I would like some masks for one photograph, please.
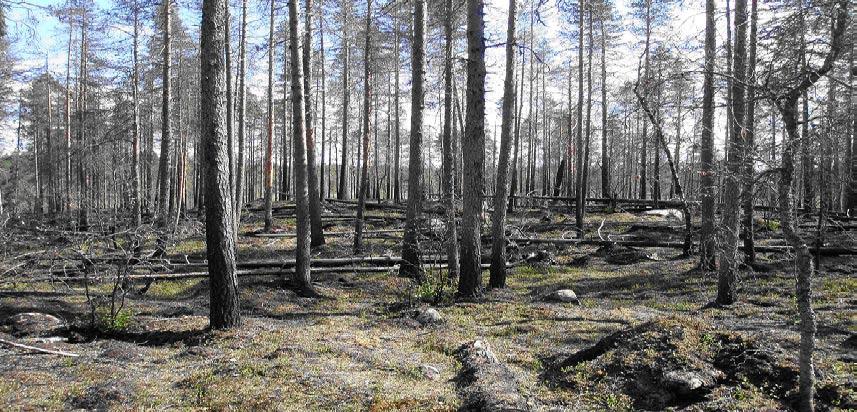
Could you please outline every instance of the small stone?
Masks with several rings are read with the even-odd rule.
[[[440,371],[436,367],[426,364],[422,364],[419,368],[424,377],[430,380],[438,380],[440,377]]]
[[[569,303],[580,304],[579,300],[576,294],[573,290],[569,289],[560,289],[549,294],[545,296],[545,300],[553,302]]]
[[[692,372],[674,371],[669,371],[664,376],[664,385],[682,395],[686,395],[691,393],[702,387],[704,384],[703,380],[698,376]]]
[[[421,308],[416,310],[414,317],[420,324],[424,326],[429,325],[438,324],[443,322],[443,317],[436,309],[432,308]]]
[[[36,312],[31,312],[27,313],[20,313],[7,318],[6,322],[10,327],[12,334],[19,337],[24,336],[42,337],[53,336],[66,330],[66,325],[64,321],[55,316],[49,314]]]

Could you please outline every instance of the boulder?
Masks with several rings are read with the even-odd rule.
[[[544,301],[554,302],[567,303],[580,304],[579,300],[576,294],[573,290],[569,289],[561,289],[550,293],[544,297]]]
[[[28,312],[14,315],[7,318],[5,323],[9,326],[11,334],[18,337],[43,337],[52,336],[64,332],[67,328],[66,323],[58,317],[46,313],[34,312]]]
[[[444,320],[442,316],[436,309],[428,307],[424,307],[418,309],[414,312],[413,317],[415,319],[423,326],[433,325],[438,324],[443,322]]]

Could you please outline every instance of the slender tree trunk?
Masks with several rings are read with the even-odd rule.
[[[242,0],[242,9],[239,60],[238,89],[238,132],[236,168],[234,192],[233,193],[235,203],[234,212],[236,234],[240,226],[241,212],[243,208],[243,200],[245,165],[245,152],[244,154],[247,127],[246,122],[246,88],[245,84],[246,76],[246,60],[247,0]]]
[[[446,248],[448,268],[448,277],[450,281],[458,277],[459,267],[458,244],[456,222],[456,217],[454,177],[454,155],[452,131],[453,115],[453,89],[452,85],[453,69],[453,29],[454,11],[453,0],[446,0],[446,18],[444,22],[445,39],[444,48],[444,110],[442,135],[443,147],[443,182],[443,201],[446,211]],[[504,198],[500,203],[504,203]]]
[[[418,239],[422,218],[423,187],[422,182],[423,172],[422,157],[424,102],[425,96],[424,88],[425,68],[425,25],[426,4],[425,0],[413,0],[412,82],[411,117],[407,216],[402,248],[402,263],[400,269],[400,275],[414,278],[421,282],[423,278],[419,248]]]
[[[608,148],[607,86],[606,64],[607,38],[605,27],[605,12],[603,10],[600,14],[599,27],[600,25],[601,57],[601,133],[601,193],[602,197],[608,198],[612,197],[611,189],[610,168],[610,160]]]
[[[461,271],[458,288],[458,296],[465,298],[480,295],[482,286],[481,251],[481,219],[484,190],[483,172],[484,168],[485,132],[485,71],[484,0],[467,0],[467,39],[468,49],[467,72],[467,104],[465,130],[462,147],[464,156],[463,165],[464,173],[462,229],[461,244]]]
[[[307,165],[307,177],[309,200],[309,208],[311,224],[311,247],[323,245],[325,241],[322,227],[318,172],[315,165],[315,142],[313,122],[311,97],[312,71],[312,22],[313,4],[312,0],[306,0],[305,7],[305,27],[303,51],[303,62],[305,101],[305,116],[306,124],[305,128]]]
[[[401,145],[400,134],[401,129],[400,120],[400,51],[399,21],[397,16],[393,16],[394,26],[394,54],[395,68],[394,93],[395,110],[394,153],[394,203],[401,203],[401,199],[400,154]]]
[[[65,171],[65,187],[64,210],[69,214],[71,210],[71,188],[72,184],[71,171],[71,159],[72,155],[71,144],[71,85],[70,77],[71,75],[71,58],[72,46],[73,26],[69,18],[69,34],[67,56],[66,76],[65,87],[64,114],[65,138],[65,157],[64,161]]]
[[[272,0],[270,5],[269,26],[268,51],[268,72],[267,95],[267,136],[264,167],[264,188],[265,204],[264,231],[269,232],[273,230],[273,218],[272,214],[273,196],[273,161],[274,127],[273,84],[274,31],[275,9],[275,2]],[[287,189],[287,177],[284,182],[284,185]],[[292,82],[297,81],[293,77]]]
[[[319,201],[324,200],[325,196],[329,196],[329,191],[330,185],[328,180],[327,187],[325,180],[330,177],[325,172],[325,155],[327,154],[326,143],[327,138],[326,119],[326,64],[324,40],[324,25],[323,10],[319,14],[319,31],[320,49],[321,91],[321,157],[319,185]],[[326,193],[326,186],[328,191]]]
[[[577,116],[576,139],[575,143],[576,159],[575,171],[576,175],[576,194],[575,221],[579,237],[584,236],[583,226],[585,202],[584,175],[583,170],[585,166],[584,162],[583,121],[583,101],[584,97],[583,92],[584,65],[583,54],[584,42],[585,0],[579,0],[578,3],[579,12],[578,16],[579,20],[578,45],[578,95]]]
[[[702,228],[700,238],[700,268],[704,270],[713,270],[715,266],[714,211],[714,197],[716,180],[714,176],[713,120],[714,114],[714,73],[716,54],[716,40],[715,9],[714,0],[706,0],[705,58],[705,68],[703,90],[700,162],[702,213]]]
[[[134,226],[138,227],[142,224],[141,217],[142,213],[141,204],[140,163],[140,158],[139,91],[139,67],[138,52],[139,30],[139,3],[135,0],[133,6],[133,49],[132,54],[133,58],[132,77],[133,116],[132,135],[132,205]]]
[[[82,17],[81,30],[80,72],[79,77],[78,116],[79,125],[78,130],[78,139],[80,152],[78,158],[78,176],[80,191],[79,231],[89,231],[90,186],[88,179],[88,167],[86,133],[86,116],[87,104],[86,100],[87,90],[87,38],[86,34],[87,24],[85,13]]]
[[[356,224],[355,225],[354,248],[354,254],[359,254],[363,252],[363,232],[365,205],[368,189],[369,191],[369,151],[371,104],[371,72],[370,68],[371,52],[371,0],[367,0],[367,12],[365,30],[364,70],[363,123],[362,132],[361,163]]]
[[[505,226],[507,198],[509,190],[509,164],[511,132],[514,113],[515,91],[514,79],[515,75],[515,64],[516,26],[516,0],[509,0],[509,9],[507,21],[506,59],[500,142],[500,150],[494,200],[494,212],[492,216],[492,257],[490,270],[489,287],[494,288],[503,288],[507,277],[506,264],[506,245]]]
[[[756,155],[755,140],[755,101],[757,30],[757,0],[751,0],[749,48],[747,62],[747,93],[746,112],[744,122],[745,127],[744,134],[744,150],[741,205],[743,210],[742,219],[742,229],[745,259],[746,264],[751,265],[755,263],[753,208],[755,196],[754,191],[754,167]]]
[[[167,226],[169,219],[168,215],[170,155],[170,146],[172,137],[171,118],[171,7],[170,0],[163,0],[164,16],[163,51],[162,62],[163,70],[162,79],[163,83],[162,92],[162,100],[161,123],[162,129],[159,168],[158,224],[162,229]]]
[[[737,298],[737,267],[738,225],[740,186],[740,177],[742,170],[743,139],[745,128],[743,121],[745,112],[745,103],[747,19],[746,0],[735,0],[735,19],[734,72],[735,79],[732,83],[732,112],[733,118],[729,120],[732,131],[730,138],[724,192],[724,205],[722,215],[722,238],[720,242],[720,263],[718,281],[717,303],[725,305],[734,303]]]
[[[349,7],[347,1],[343,1],[341,5],[342,9],[342,42],[341,46],[343,55],[342,73],[343,89],[342,120],[342,146],[340,171],[337,194],[337,198],[342,200],[347,198],[347,185],[348,181],[347,177],[348,171],[347,165],[348,163],[347,144],[349,128],[350,88],[349,74],[350,66],[350,54],[348,38]]]
[[[300,36],[298,24],[299,20],[297,0],[289,0],[289,33],[292,101],[292,108],[293,114],[292,121],[294,169],[295,179],[296,225],[296,250],[295,285],[301,295],[310,297],[317,296],[312,285],[310,275],[310,226],[307,166],[306,135],[304,129],[306,125],[304,113],[305,107],[304,101],[303,78],[299,40]]]

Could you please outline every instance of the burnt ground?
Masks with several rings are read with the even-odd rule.
[[[47,312],[74,325],[57,338],[13,337],[0,331],[0,338],[80,354],[78,358],[42,354],[0,345],[0,403],[3,409],[82,409],[397,410],[455,410],[463,404],[456,377],[461,367],[455,353],[462,344],[478,339],[488,342],[500,361],[508,366],[531,410],[619,410],[644,409],[725,410],[789,409],[793,404],[789,378],[774,382],[726,371],[717,377],[714,388],[702,395],[652,403],[627,385],[638,378],[623,371],[652,370],[651,365],[669,364],[673,358],[713,364],[717,355],[738,342],[750,342],[737,351],[772,354],[779,365],[793,372],[798,342],[793,270],[787,255],[761,254],[766,271],[741,270],[740,303],[725,308],[709,307],[716,288],[716,275],[695,270],[697,257],[681,258],[676,249],[644,249],[653,258],[626,265],[609,264],[592,246],[520,246],[523,252],[545,249],[555,261],[520,265],[511,272],[508,289],[488,291],[478,302],[455,302],[450,288],[417,287],[409,280],[397,277],[394,268],[385,273],[320,274],[316,277],[321,299],[300,298],[280,276],[251,276],[239,278],[243,326],[227,332],[207,331],[208,292],[206,279],[158,280],[143,293],[139,283],[127,297],[121,325],[94,330],[86,326],[89,311],[81,282],[32,282],[3,283],[0,287],[0,321],[19,312]],[[814,282],[818,328],[816,360],[820,387],[835,388],[836,398],[826,397],[820,408],[845,410],[856,405],[857,257],[824,258]],[[680,225],[660,217],[617,213],[589,215],[588,222],[596,227],[605,220],[605,233],[680,239],[673,229],[632,228],[633,223]],[[292,257],[293,239],[240,237],[239,259]],[[562,224],[570,215],[536,212],[517,214],[511,223],[524,233],[545,220],[558,224],[554,229],[529,236],[569,237]],[[199,224],[188,223],[168,249],[177,258],[202,256],[204,247]],[[598,357],[559,369],[560,361],[624,330],[623,351],[605,352]],[[330,238],[314,255],[326,257],[350,256],[351,236]],[[411,317],[412,310],[440,297],[433,305],[445,319],[440,324],[423,326]],[[399,241],[387,235],[369,239],[368,255],[398,255]],[[567,287],[578,294],[580,305],[544,301],[544,294]],[[687,328],[676,342],[654,324]],[[369,223],[369,230],[402,227],[400,219]],[[34,244],[20,242],[21,253],[56,240],[50,234]],[[259,216],[245,220],[242,233],[259,229]],[[276,221],[285,231],[293,230],[293,219],[285,215]],[[92,286],[91,295],[109,294],[110,283]],[[328,228],[332,231],[350,231],[349,221]],[[852,241],[846,232],[840,235],[839,243]],[[685,334],[696,338],[685,345]]]

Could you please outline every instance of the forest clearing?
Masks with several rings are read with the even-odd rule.
[[[857,407],[857,103],[854,97],[856,28],[852,1],[664,0],[199,0],[0,0],[0,410],[707,411],[854,411]]]

